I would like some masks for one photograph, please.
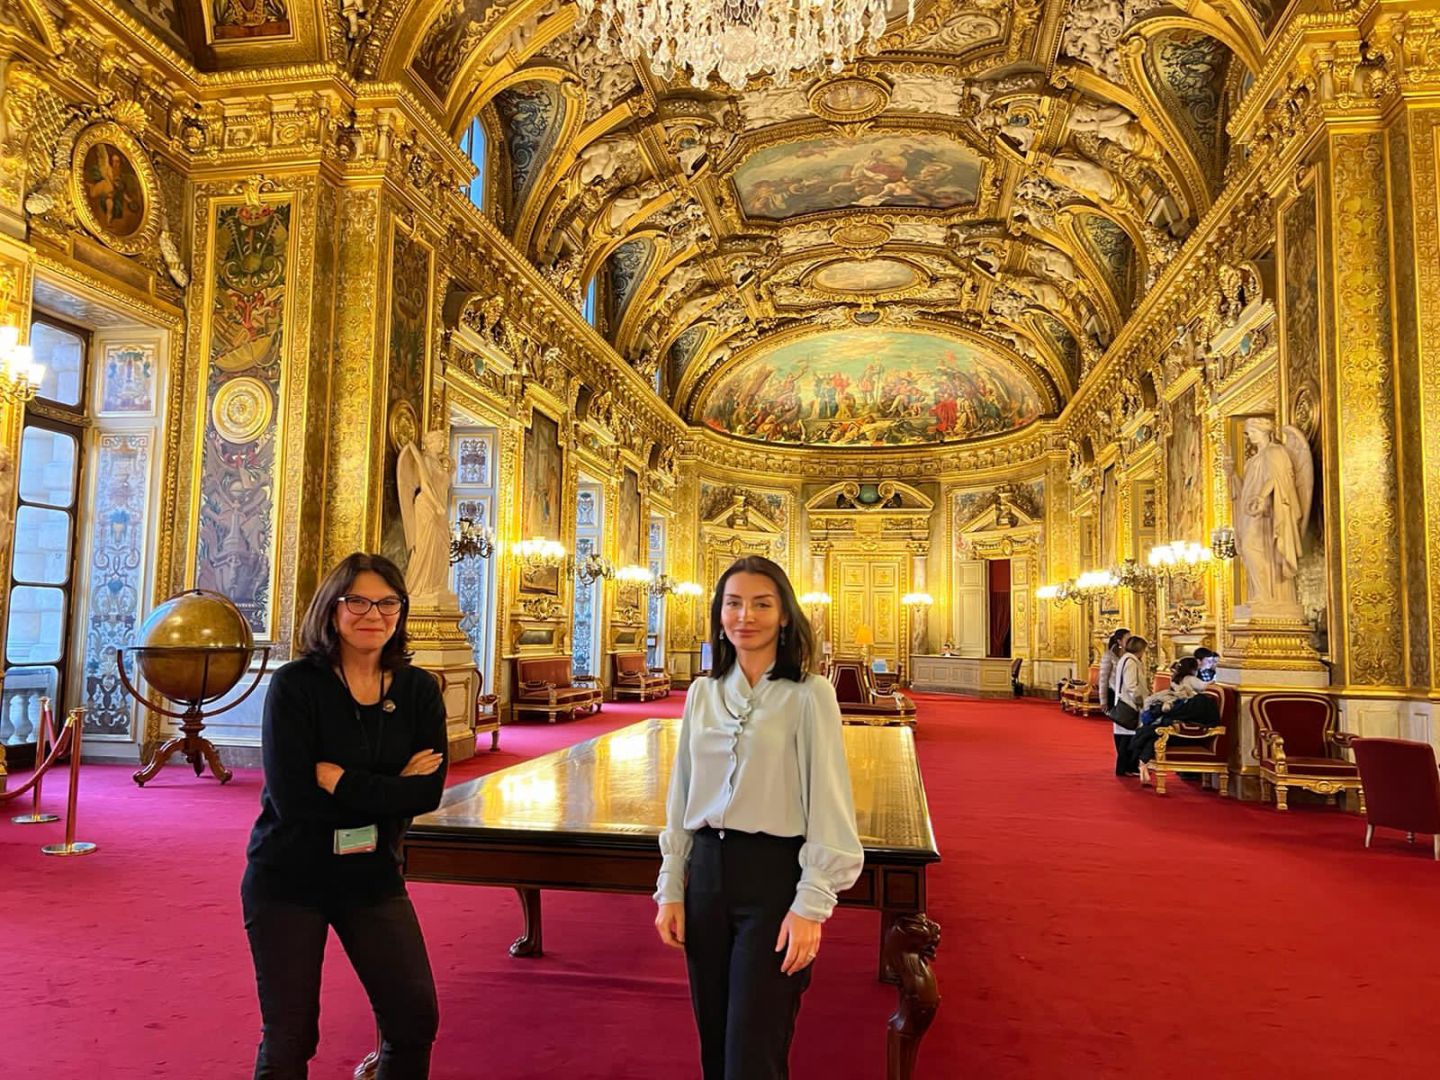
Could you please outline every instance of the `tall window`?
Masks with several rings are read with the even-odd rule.
[[[27,410],[21,439],[13,559],[9,587],[3,700],[0,704],[0,740],[13,746],[33,742],[37,728],[41,696],[51,697],[57,716],[66,708],[64,696],[70,661],[70,619],[75,607],[74,569],[82,451],[85,360],[90,343],[85,331],[38,319],[32,324],[30,338],[37,360],[47,368],[35,402]]]
[[[488,428],[455,428],[452,435],[452,456],[455,463],[451,497],[452,520],[468,517],[482,527],[494,529],[496,497],[495,466],[496,431]],[[452,567],[452,581],[463,616],[460,626],[470,640],[476,664],[489,691],[493,693],[492,668],[494,613],[494,554],[489,560],[471,556]]]
[[[601,585],[600,579],[585,585],[577,576],[574,582],[574,594],[572,636],[572,673],[577,674],[598,674]],[[575,555],[577,563],[593,553],[602,551],[603,494],[601,486],[590,482],[583,482],[578,485],[576,500],[576,542]]]
[[[664,666],[665,654],[665,641],[664,597],[651,593],[648,600],[647,623],[647,667],[658,668]],[[648,568],[653,578],[658,579],[665,569],[665,520],[659,517],[652,517],[649,522],[648,539]]]
[[[482,122],[477,115],[471,122],[461,141],[461,147],[477,170],[476,174],[470,183],[468,193],[470,200],[476,207],[484,209],[486,172],[487,142]]]
[[[598,310],[597,296],[598,296],[597,288],[598,276],[590,280],[585,292],[582,308],[582,317],[592,326],[596,326]]]

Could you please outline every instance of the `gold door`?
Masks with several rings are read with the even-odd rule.
[[[872,656],[888,659],[892,666],[902,660],[900,602],[904,577],[904,557],[897,555],[873,555],[854,553],[836,553],[830,580],[839,582],[837,602],[838,622],[837,653],[854,655],[862,650],[855,644],[857,627],[867,624],[873,634]]]

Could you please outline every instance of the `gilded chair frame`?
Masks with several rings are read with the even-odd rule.
[[[1355,776],[1316,776],[1293,771],[1287,757],[1283,736],[1270,728],[1265,712],[1273,705],[1287,700],[1323,704],[1328,711],[1323,740],[1335,748],[1337,761],[1344,762],[1343,751],[1349,749],[1355,738],[1354,734],[1337,730],[1339,711],[1335,700],[1326,695],[1299,691],[1280,691],[1260,694],[1250,700],[1250,709],[1256,737],[1256,745],[1252,752],[1260,766],[1262,797],[1268,802],[1272,792],[1277,811],[1288,811],[1288,788],[1295,787],[1327,797],[1354,791],[1357,797],[1359,814],[1366,812],[1364,789],[1357,770]]]

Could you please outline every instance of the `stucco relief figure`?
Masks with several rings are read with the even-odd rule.
[[[454,607],[457,602],[449,585],[449,547],[450,539],[449,498],[451,471],[447,433],[439,429],[428,431],[419,443],[411,442],[399,451],[396,474],[402,520],[409,559],[405,574],[413,608]]]
[[[1275,441],[1275,425],[1270,419],[1257,417],[1244,422],[1244,437],[1256,449],[1239,479],[1227,464],[1235,522],[1237,548],[1246,569],[1248,595],[1253,608],[1299,611],[1295,580],[1313,492],[1314,466],[1308,443],[1300,430],[1288,426],[1282,430],[1282,442]]]

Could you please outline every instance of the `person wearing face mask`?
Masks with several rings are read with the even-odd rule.
[[[711,607],[712,673],[689,688],[667,803],[655,924],[662,943],[685,951],[704,1080],[779,1080],[788,1076],[789,1049],[802,994],[809,984],[825,923],[840,894],[857,880],[863,865],[838,704],[832,684],[809,670],[814,657],[814,636],[783,570],[769,559],[750,555],[730,565],[717,584]]]
[[[262,734],[264,777],[260,813],[251,834],[241,892],[244,921],[254,961],[263,1028],[254,1074],[256,1080],[303,1079],[318,1046],[321,970],[329,930],[333,928],[368,995],[381,1032],[378,1080],[419,1080],[427,1076],[439,1009],[425,944],[400,871],[399,843],[411,817],[437,808],[443,792],[447,743],[444,707],[437,679],[409,663],[407,636],[408,597],[403,576],[391,560],[356,552],[345,559],[321,582],[298,634],[302,656],[273,673],[264,708]]]

